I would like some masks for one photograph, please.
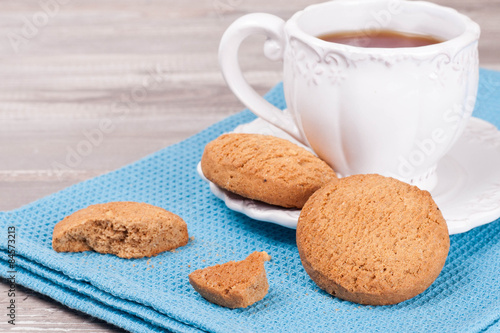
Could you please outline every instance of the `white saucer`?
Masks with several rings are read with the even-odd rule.
[[[437,168],[438,184],[431,192],[434,199],[440,208],[447,222],[450,234],[463,233],[473,228],[493,221],[500,217],[500,131],[493,125],[477,118],[471,118],[462,136],[448,154],[442,159]],[[211,192],[224,201],[228,208],[246,215],[256,220],[274,223],[290,228],[296,228],[300,210],[294,209],[287,209],[244,198],[220,188],[206,179],[203,175],[199,163],[197,170],[201,177],[209,183]],[[238,126],[233,132],[268,134],[287,139],[298,144],[294,139],[281,130],[259,118],[249,123]]]

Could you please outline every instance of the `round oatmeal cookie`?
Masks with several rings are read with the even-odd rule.
[[[361,304],[378,305],[395,304],[411,298],[421,293],[429,287],[441,272],[448,254],[450,244],[447,225],[439,209],[428,192],[394,179],[372,174],[350,176],[328,185],[317,191],[307,202],[301,212],[297,227],[297,245],[302,263],[306,271],[314,282],[325,291],[339,298]]]
[[[287,140],[268,135],[233,133],[223,135],[206,145],[201,161],[202,170],[206,178],[220,187],[244,197],[288,208],[301,208],[307,200],[314,192],[327,183],[337,180],[335,172],[323,161],[305,149],[294,144]]]

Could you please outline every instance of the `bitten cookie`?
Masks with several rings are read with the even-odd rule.
[[[323,185],[331,181],[337,180],[335,172],[323,161],[306,150],[286,140],[272,136],[255,134],[232,133],[223,135],[206,145],[201,161],[201,167],[206,178],[220,187],[244,197],[288,208],[301,208],[310,196]]]
[[[123,258],[137,258],[153,256],[161,252],[174,249],[187,244],[188,240],[187,224],[178,216],[159,207],[144,203],[130,202],[112,202],[101,204],[92,205],[68,216],[54,226],[52,246],[56,252],[79,252],[93,250],[102,253],[114,254]]]
[[[243,308],[251,305],[264,298],[268,291],[269,287],[264,266],[264,262],[272,258],[265,252],[253,252],[244,260],[237,262],[232,261],[223,264],[196,270],[189,275],[189,281],[193,288],[206,299],[211,302],[229,308]]]
[[[441,272],[448,254],[450,244],[447,225],[439,209],[428,192],[394,179],[375,175],[357,175],[341,179],[335,184],[329,184],[315,193],[305,205],[301,212],[297,227],[297,245],[303,266],[313,281],[321,288],[329,293],[342,299],[362,304],[379,305],[395,304],[411,298],[421,293],[429,287]]]

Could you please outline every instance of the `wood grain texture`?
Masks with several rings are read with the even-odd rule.
[[[57,1],[7,0],[0,3],[0,210],[11,210],[83,180],[108,172],[192,135],[212,124],[241,110],[243,106],[228,89],[220,73],[217,61],[217,51],[220,38],[227,26],[239,16],[253,12],[268,12],[286,19],[298,10],[318,1],[252,0],[205,0],[196,2],[176,0],[61,0],[44,21],[42,3]],[[118,328],[67,308],[48,298],[20,287],[19,323],[14,330],[20,332],[121,332]],[[437,3],[453,7],[474,19],[481,26],[480,63],[482,67],[500,70],[500,0],[438,0]],[[262,94],[281,78],[281,64],[268,61],[262,56],[262,38],[254,37],[244,43],[240,59],[247,80]],[[111,127],[89,153],[77,160],[68,160],[71,151],[81,148],[81,142],[101,127],[104,118]],[[7,304],[7,284],[3,281],[0,285],[0,308]],[[38,28],[25,32],[27,22],[38,18]],[[11,329],[3,318],[0,322],[0,332]],[[69,166],[62,171],[54,167],[61,164]],[[126,103],[135,94],[137,103]],[[29,37],[15,40],[15,35]]]

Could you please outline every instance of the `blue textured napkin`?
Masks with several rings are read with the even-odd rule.
[[[206,143],[239,124],[253,120],[254,116],[247,110],[228,118],[182,142],[164,149],[137,162],[105,175],[81,183],[13,211],[0,213],[0,276],[8,278],[14,274],[17,283],[47,295],[70,307],[87,313],[134,332],[193,331],[227,332],[403,332],[475,332],[500,330],[500,221],[494,222],[451,237],[450,253],[442,273],[429,289],[415,298],[393,306],[362,306],[335,298],[318,289],[303,270],[295,243],[295,231],[272,224],[255,221],[229,209],[209,191],[208,185],[197,176],[196,167]],[[120,200],[145,202],[163,207],[179,215],[187,222],[190,236],[194,237],[185,247],[150,258],[128,260],[93,252],[75,253],[57,253],[50,248],[53,226],[66,215],[92,204]],[[261,301],[245,309],[230,310],[207,302],[192,289],[188,281],[188,274],[196,269],[233,260],[241,260],[254,250],[267,251],[273,259],[265,265],[270,286],[268,295]],[[481,70],[479,94],[474,115],[500,126],[500,72]],[[9,266],[7,239],[9,227],[16,227],[16,261],[13,267]],[[282,86],[278,85],[265,97],[279,108],[285,107]]]

